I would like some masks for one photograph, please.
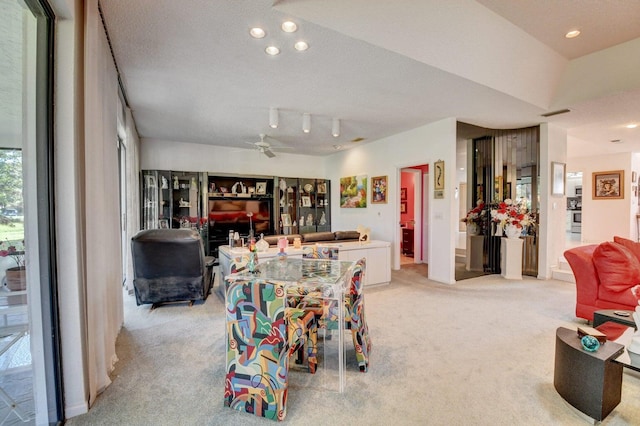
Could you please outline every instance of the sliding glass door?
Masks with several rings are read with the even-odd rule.
[[[51,188],[53,180],[52,159],[52,65],[53,17],[47,5],[37,0],[0,0],[0,127],[0,277],[1,281],[0,294],[0,425],[27,422],[40,424],[56,422],[61,419],[60,390],[58,361],[56,312],[54,248]]]

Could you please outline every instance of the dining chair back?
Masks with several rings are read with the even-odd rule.
[[[318,244],[310,246],[303,246],[303,259],[317,259],[334,260],[338,260],[339,256],[339,248],[333,246],[317,245]]]
[[[355,263],[351,268],[349,293],[345,298],[345,327],[351,329],[356,356],[361,372],[367,372],[369,364],[369,354],[371,350],[371,340],[369,334],[368,326],[366,322],[365,313],[363,288],[366,265],[366,259],[362,258]]]
[[[226,302],[226,372],[224,398],[224,405],[237,410],[276,420],[285,419],[288,387],[289,357],[304,345],[310,334],[315,331],[315,317],[299,309],[286,307],[284,293],[284,284],[255,279],[238,279],[232,278],[227,281]],[[309,356],[315,372],[315,354],[310,351]]]
[[[369,364],[369,355],[372,346],[365,314],[363,287],[366,268],[366,258],[362,258],[352,265],[347,275],[348,287],[343,306],[344,312],[344,328],[351,330],[356,357],[360,371],[367,372]],[[318,322],[318,328],[330,330],[336,330],[339,326],[339,304],[335,301],[323,300],[318,292],[310,291],[303,294],[293,293],[287,295],[289,305],[314,313]]]

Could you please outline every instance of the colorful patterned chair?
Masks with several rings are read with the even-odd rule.
[[[353,342],[360,371],[367,372],[369,364],[369,354],[371,350],[371,341],[365,316],[363,286],[366,267],[366,259],[362,258],[351,267],[349,275],[349,290],[345,297],[344,315],[345,321],[344,327],[351,330]],[[289,305],[308,311],[314,312],[318,321],[318,328],[337,329],[339,315],[337,303],[325,302],[312,291],[302,295],[287,295]]]
[[[312,313],[285,306],[284,287],[282,283],[259,280],[232,279],[227,279],[226,306],[226,326],[227,354],[224,405],[240,411],[244,411],[258,416],[278,420],[285,419],[288,383],[289,357],[303,345],[310,334],[317,333],[315,317]],[[315,354],[309,344],[309,357],[315,371]]]
[[[303,246],[303,259],[319,259],[338,260],[339,254],[339,247],[323,246],[317,244],[312,246]]]
[[[350,292],[345,298],[345,327],[351,329],[356,356],[359,365],[360,371],[367,372],[369,364],[369,354],[371,350],[371,341],[365,316],[363,287],[366,264],[365,257],[356,262],[351,271],[351,277]]]

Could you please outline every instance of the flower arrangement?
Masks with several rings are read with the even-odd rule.
[[[460,220],[467,224],[474,224],[481,225],[483,221],[485,214],[485,209],[484,211],[485,205],[482,200],[478,200],[476,206],[467,213],[465,217]]]
[[[491,209],[491,215],[492,221],[498,223],[498,226],[503,227],[510,224],[520,228],[524,226],[535,225],[535,220],[527,209],[524,199],[514,203],[511,199],[505,199],[504,201],[498,204],[496,209]]]
[[[24,268],[25,264],[25,260],[24,241],[22,241],[22,246],[23,246],[22,250],[18,250],[15,245],[13,245],[8,241],[0,243],[0,257],[5,257],[9,256],[13,258],[19,268]]]

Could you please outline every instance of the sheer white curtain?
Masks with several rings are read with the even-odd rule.
[[[119,210],[119,185],[117,139],[118,84],[116,71],[99,14],[97,0],[87,0],[86,4],[85,51],[85,97],[84,168],[85,172],[84,199],[84,242],[86,301],[86,350],[89,390],[89,405],[93,404],[98,394],[111,383],[109,376],[117,359],[115,348],[115,341],[123,322],[122,277]]]

